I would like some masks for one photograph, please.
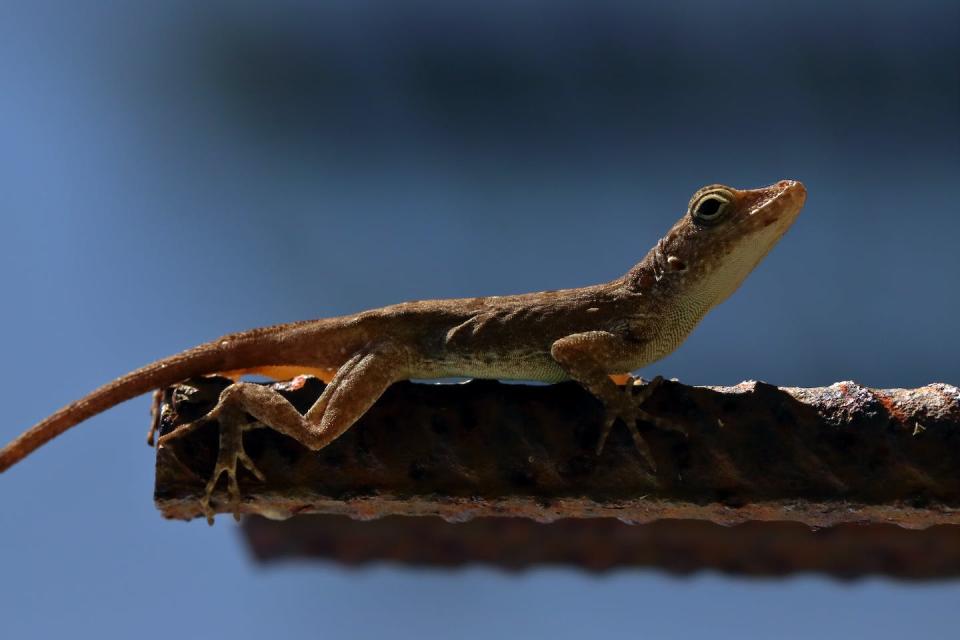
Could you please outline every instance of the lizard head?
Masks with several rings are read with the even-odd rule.
[[[647,277],[695,300],[704,312],[728,297],[772,248],[796,219],[805,201],[806,191],[801,182],[785,180],[764,188],[749,190],[739,190],[721,185],[712,185],[701,188],[692,196],[686,213],[651,251],[645,260]]]

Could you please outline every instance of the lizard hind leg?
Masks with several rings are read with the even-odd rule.
[[[407,359],[404,350],[388,344],[380,344],[354,354],[340,369],[311,408],[303,416],[283,395],[269,387],[249,382],[236,382],[223,391],[214,409],[195,422],[184,425],[158,439],[161,445],[190,431],[208,420],[218,420],[220,424],[220,449],[215,469],[206,487],[203,505],[208,521],[212,523],[214,512],[211,501],[218,480],[225,472],[228,476],[228,490],[235,517],[239,515],[240,493],[236,475],[237,464],[241,463],[262,481],[263,476],[243,449],[242,432],[260,425],[247,422],[247,414],[260,423],[295,439],[312,450],[319,450],[347,431],[383,393],[389,385],[405,376]]]

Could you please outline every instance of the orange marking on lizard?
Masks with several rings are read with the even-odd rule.
[[[325,383],[330,383],[337,369],[329,369],[291,365],[281,365],[279,366],[266,366],[241,369],[219,372],[219,375],[236,380],[245,375],[262,375],[277,380],[284,380],[294,378],[298,376],[309,375],[321,379]]]

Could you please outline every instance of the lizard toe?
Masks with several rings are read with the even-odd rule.
[[[595,452],[598,457],[602,454],[606,442],[614,424],[617,418],[617,414],[607,411],[605,418],[597,444]]]

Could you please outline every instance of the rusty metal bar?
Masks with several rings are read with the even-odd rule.
[[[846,523],[890,523],[911,528],[960,523],[960,389],[938,383],[917,389],[871,390],[850,382],[812,389],[780,388],[752,381],[725,388],[690,387],[672,381],[659,386],[645,407],[687,434],[640,425],[659,465],[653,474],[636,454],[626,428],[616,427],[602,456],[592,454],[603,415],[599,403],[573,383],[539,387],[476,381],[457,385],[396,383],[357,425],[327,448],[316,453],[266,428],[246,434],[246,449],[268,480],[264,484],[241,471],[242,511],[283,518],[300,513],[338,513],[366,520],[392,514],[437,515],[450,521],[465,521],[478,516],[514,516],[546,522],[562,518],[612,517],[637,524],[666,518],[708,520],[725,526],[753,520],[795,521],[815,528]],[[217,425],[212,423],[158,451],[155,500],[165,517],[187,519],[200,516],[199,499],[217,455]],[[161,431],[206,413],[229,380],[210,377],[166,390]],[[323,389],[322,383],[310,378],[274,385],[304,412]],[[225,483],[221,482],[214,506],[227,511]]]

